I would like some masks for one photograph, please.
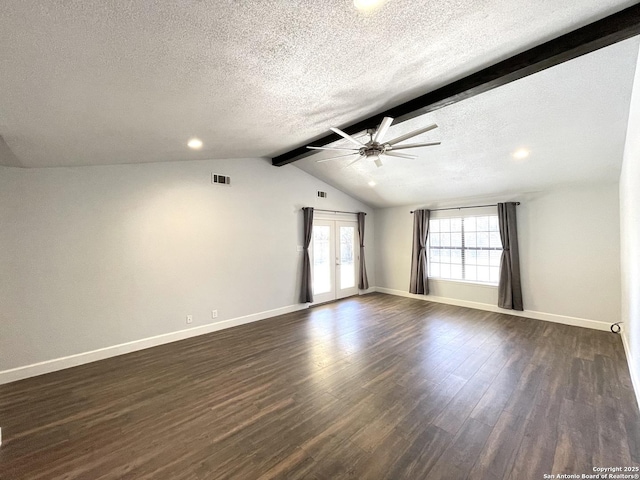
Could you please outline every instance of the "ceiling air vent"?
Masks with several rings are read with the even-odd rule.
[[[226,176],[212,173],[212,183],[215,184],[221,184],[230,185],[231,181],[229,176]]]
[[[317,191],[317,196],[321,198],[327,198],[327,193],[322,191]]]

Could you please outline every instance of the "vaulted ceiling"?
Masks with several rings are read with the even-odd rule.
[[[325,134],[330,126],[346,125],[443,85],[528,48],[633,5],[635,1],[605,0],[544,0],[421,1],[388,0],[377,10],[365,13],[354,8],[352,0],[246,2],[197,0],[152,1],[2,0],[0,10],[0,164],[29,167],[108,164],[244,157],[271,157]],[[375,171],[362,162],[348,169],[336,162],[317,164],[312,156],[295,165],[378,207],[426,200],[425,191],[454,196],[536,187],[535,177],[550,177],[562,182],[595,180],[604,174],[614,178],[619,167],[638,41],[632,39],[392,128],[390,136],[435,120],[441,127],[424,137],[442,139],[442,146],[424,150],[417,161],[394,159]],[[522,145],[533,151],[526,163],[515,164],[508,154]],[[205,142],[201,151],[188,150],[186,141],[195,135]],[[438,190],[446,180],[453,188],[445,192]],[[473,172],[475,189],[470,192],[469,172]],[[365,184],[372,179],[379,184],[373,189]]]
[[[450,199],[504,195],[538,191],[561,185],[581,183],[616,182],[620,175],[633,79],[640,40],[634,38],[605,48],[449,106],[391,127],[385,138],[393,138],[434,123],[440,127],[403,143],[442,141],[442,145],[401,151],[419,156],[415,160],[382,156],[384,164],[380,169],[370,160],[364,159],[349,165],[358,155],[319,163],[321,159],[334,157],[342,152],[322,152],[297,161],[296,166],[371,205],[379,207],[439,202]],[[530,154],[525,158],[514,158],[514,153],[523,148]],[[347,141],[333,143],[344,148],[350,146]]]

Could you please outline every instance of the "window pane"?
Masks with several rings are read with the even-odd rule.
[[[489,265],[489,251],[485,250],[478,250],[477,253],[477,265]]]
[[[431,277],[440,277],[440,264],[438,263],[432,263],[430,264],[429,275]]]
[[[464,236],[465,246],[470,247],[476,247],[476,234],[475,232],[471,232],[465,231],[465,232]],[[465,228],[466,230],[466,225]]]
[[[465,231],[469,231],[469,232],[477,230],[476,229],[476,218],[474,217],[466,217],[464,220],[464,227]]]
[[[476,271],[477,266],[471,266],[467,265],[465,268],[465,280],[473,281],[477,280]]]
[[[490,240],[490,247],[493,248],[502,248],[502,246],[499,233],[497,232],[492,232],[489,234]]]
[[[477,235],[477,245],[478,247],[487,248],[489,247],[489,234],[486,232],[478,232]]]
[[[465,249],[465,264],[468,265],[476,265],[477,263],[477,251],[475,250]]]
[[[448,264],[441,264],[441,272],[440,278],[449,279],[451,275],[450,268],[451,266]]]
[[[451,246],[454,247],[462,247],[462,234],[460,233],[452,233],[451,236]]]
[[[460,280],[462,280],[462,265],[451,265],[451,279]]]
[[[499,267],[490,267],[490,281],[494,283],[498,283],[499,279]]]
[[[478,266],[477,269],[477,279],[478,281],[489,282],[490,280],[490,276],[489,267],[487,266]]]
[[[498,280],[502,246],[499,233],[499,224],[497,215],[443,218],[430,220],[429,244],[429,277],[497,284]]]

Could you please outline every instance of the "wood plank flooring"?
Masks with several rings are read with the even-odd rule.
[[[640,461],[640,419],[619,335],[380,294],[349,299],[223,331],[10,384],[0,387],[0,424],[5,442],[0,449],[0,479],[341,479],[542,479],[544,474],[589,474],[598,466],[638,466]]]

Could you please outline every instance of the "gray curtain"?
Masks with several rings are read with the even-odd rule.
[[[500,267],[498,307],[516,310],[523,311],[523,306],[521,284],[516,216],[516,203],[510,202],[506,203],[498,203],[498,214],[500,235],[503,248]]]
[[[410,286],[409,293],[429,295],[427,268],[426,245],[428,235],[430,211],[425,209],[414,211],[413,241]]]
[[[305,207],[303,210],[304,236],[303,253],[303,265],[300,303],[313,302],[312,274],[311,269],[310,254],[309,249],[312,237],[313,225],[313,217],[314,209],[311,207]]]
[[[360,250],[360,255],[359,278],[359,289],[365,290],[369,288],[365,262],[364,244],[365,222],[365,212],[358,212],[357,215]]]

